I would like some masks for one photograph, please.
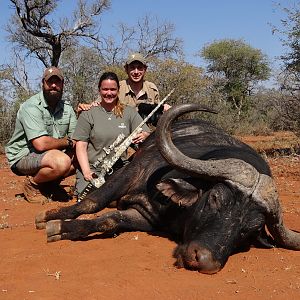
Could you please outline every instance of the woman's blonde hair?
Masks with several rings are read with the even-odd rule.
[[[116,82],[119,91],[120,87],[118,76],[113,72],[104,72],[101,76],[99,80],[98,86],[98,90],[100,90],[102,81],[107,80],[112,80]],[[117,100],[116,106],[113,109],[113,113],[114,113],[116,117],[123,117],[124,110],[125,106],[119,101],[119,97]]]

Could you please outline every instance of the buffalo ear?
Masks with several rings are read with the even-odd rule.
[[[210,208],[216,211],[221,209],[222,205],[225,201],[228,201],[228,188],[227,188],[222,184],[216,184],[210,191],[208,197],[208,202],[210,206]],[[227,198],[226,196],[227,194]]]
[[[188,183],[182,179],[167,179],[162,181],[156,185],[157,188],[162,194],[170,199],[175,203],[179,205],[179,206],[188,207],[195,203],[199,198],[202,194],[202,190],[198,190],[192,185]]]

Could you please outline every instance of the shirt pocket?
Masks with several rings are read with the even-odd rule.
[[[50,118],[45,118],[44,120],[47,132],[49,136],[53,136],[53,131],[54,121]]]
[[[61,137],[63,137],[67,135],[69,130],[70,121],[69,117],[63,117],[62,119],[58,120],[57,121],[58,127]]]

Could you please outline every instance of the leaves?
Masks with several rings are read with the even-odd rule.
[[[247,96],[249,96],[254,86],[260,81],[268,79],[270,75],[270,68],[266,57],[259,49],[255,49],[241,40],[223,39],[225,40],[216,41],[204,47],[200,53],[200,54],[208,63],[207,69],[208,73],[214,74],[219,79],[217,84],[223,87],[223,91],[227,94],[228,100],[239,113],[247,108]]]

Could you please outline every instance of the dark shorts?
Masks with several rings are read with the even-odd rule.
[[[13,173],[19,176],[31,175],[31,176],[36,174],[41,168],[41,161],[44,156],[47,152],[42,152],[44,153],[30,153],[11,166],[11,169]]]

